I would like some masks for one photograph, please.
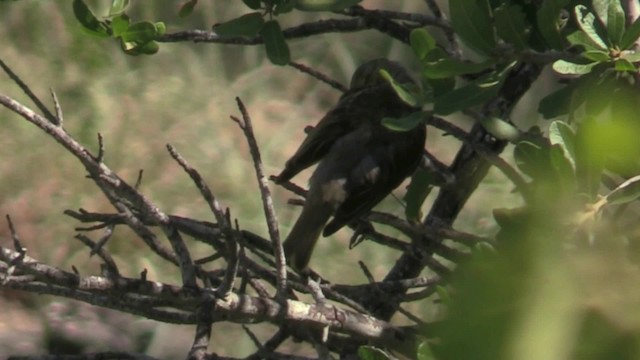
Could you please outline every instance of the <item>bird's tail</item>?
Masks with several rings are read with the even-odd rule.
[[[332,206],[328,203],[320,201],[316,202],[308,198],[299,217],[283,244],[284,250],[288,263],[295,269],[299,271],[305,271],[309,263],[315,245],[324,227],[333,211]]]

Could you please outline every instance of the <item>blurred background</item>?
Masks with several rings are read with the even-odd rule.
[[[213,221],[213,216],[188,177],[170,157],[164,146],[170,143],[201,173],[224,206],[229,208],[241,227],[268,237],[252,164],[243,135],[229,116],[239,114],[234,99],[239,95],[251,114],[267,174],[276,174],[304,137],[303,128],[318,121],[340,95],[337,91],[290,67],[276,67],[267,62],[263,47],[184,43],[162,43],[157,55],[133,57],[124,54],[114,41],[95,38],[83,33],[72,12],[71,1],[0,1],[0,57],[50,105],[49,87],[56,91],[65,115],[64,128],[89,149],[97,152],[97,132],[104,136],[107,165],[133,184],[140,169],[144,170],[141,191],[167,213]],[[85,178],[84,168],[51,138],[3,107],[0,114],[0,209],[3,214],[10,214],[29,255],[43,262],[69,270],[73,264],[84,274],[99,273],[99,261],[73,238],[78,223],[61,212],[81,208],[97,212],[114,211],[95,185]],[[76,303],[4,290],[0,294],[0,355],[43,353],[63,342],[55,337],[64,332],[79,339],[87,335],[86,325],[97,339],[86,339],[86,351],[120,347],[124,350],[148,348],[148,354],[166,359],[184,356],[192,340],[193,327],[164,325]],[[375,31],[350,34],[328,34],[290,42],[293,60],[313,67],[346,84],[357,64],[373,58],[388,57],[412,69],[418,68],[410,48]],[[348,230],[320,242],[311,266],[329,280],[341,283],[358,283],[366,281],[354,261],[363,259],[378,280],[384,276],[399,254],[367,242],[347,252]],[[130,12],[132,20],[164,21],[168,32],[193,29],[210,29],[213,24],[228,20],[250,11],[241,2],[201,1],[188,19],[177,17],[179,2],[135,2]],[[456,223],[456,228],[482,235],[496,232],[490,210],[500,204],[513,205],[517,198],[503,177],[493,170]],[[126,276],[135,276],[147,268],[149,279],[179,284],[176,269],[150,255],[143,243],[123,227],[118,227],[108,246]],[[256,350],[250,340],[241,340],[225,347],[223,339],[247,339],[236,325],[216,324],[212,343],[225,349],[216,352],[240,357]],[[427,148],[446,164],[452,159],[460,143],[431,129]],[[286,234],[300,210],[286,203],[292,195],[272,185],[282,234]],[[364,1],[361,5],[410,12],[427,12],[423,1]],[[313,14],[296,12],[280,17],[285,26],[331,16],[327,13]],[[5,74],[1,74],[0,92],[32,106]],[[96,15],[106,14],[111,1],[87,1]],[[403,216],[401,203],[391,196],[383,205],[386,210]],[[3,246],[11,246],[10,236],[6,222],[0,222],[0,240]],[[195,258],[209,255],[207,248],[190,240]],[[435,311],[432,307],[416,306],[413,310],[423,316]],[[255,330],[258,335],[271,333],[273,327],[265,325]],[[305,186],[309,171],[294,181]],[[395,192],[401,197],[404,192],[402,188]],[[433,193],[424,208],[427,212]],[[462,119],[457,124],[469,127]]]

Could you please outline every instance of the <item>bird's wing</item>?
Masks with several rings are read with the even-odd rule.
[[[370,121],[371,113],[371,109],[365,106],[369,92],[361,90],[354,92],[348,92],[343,95],[337,105],[327,113],[309,133],[292,157],[287,161],[283,170],[277,177],[278,182],[286,182],[308,167],[313,165],[326,155],[336,141],[352,131],[365,122]]]
[[[426,132],[423,124],[410,131],[406,132],[395,132],[385,129],[381,126],[376,126],[374,131],[369,140],[365,145],[366,156],[362,157],[349,173],[345,186],[347,194],[346,198],[337,208],[332,219],[324,229],[323,236],[329,236],[341,228],[369,211],[381,201],[405,179],[413,173],[420,162],[423,154]]]

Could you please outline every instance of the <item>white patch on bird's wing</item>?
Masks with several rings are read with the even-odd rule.
[[[365,176],[368,182],[373,183],[375,183],[380,173],[380,168],[376,166],[367,172]]]
[[[346,182],[346,178],[341,178],[332,180],[322,185],[322,189],[323,201],[333,204],[337,206],[345,201],[347,194],[344,186]]]

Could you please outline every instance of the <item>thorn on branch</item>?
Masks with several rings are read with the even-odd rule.
[[[52,87],[51,89],[50,87],[50,91],[54,105],[55,112],[56,114],[55,119],[56,117],[57,122],[53,123],[56,125],[62,127],[63,123],[63,112],[56,94]]]
[[[141,184],[143,176],[143,169],[140,169],[138,173],[138,175],[136,181],[134,185],[134,189],[137,190],[138,190]]]
[[[97,135],[98,139],[98,143],[99,147],[98,151],[98,155],[96,159],[96,162],[101,163],[103,162],[104,156],[104,141],[103,136],[99,131]]]

